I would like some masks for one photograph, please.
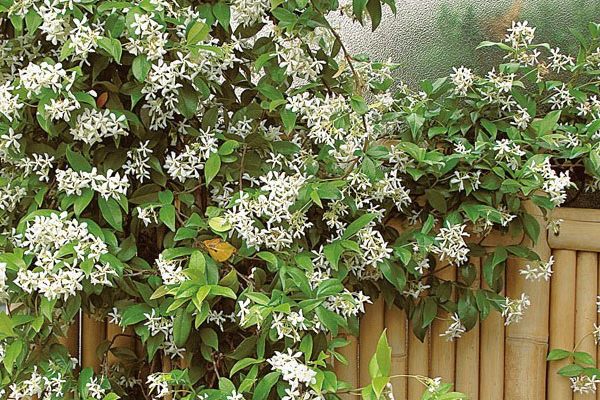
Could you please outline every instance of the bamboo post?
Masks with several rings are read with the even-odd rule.
[[[173,368],[171,359],[168,355],[163,353],[161,361],[162,363],[162,372],[166,373],[171,372]],[[166,400],[173,400],[173,396],[170,391],[164,398]]]
[[[430,375],[433,377],[441,377],[444,382],[454,382],[456,349],[455,342],[448,340],[440,335],[445,332],[451,323],[448,313],[444,312],[441,319],[435,319],[431,327],[431,356]],[[454,281],[456,277],[456,269],[453,265],[435,274],[441,279]]]
[[[66,336],[59,338],[59,342],[66,347],[70,355],[77,358],[79,357],[79,327],[78,314],[75,319],[67,329]]]
[[[404,311],[397,307],[392,305],[391,307],[385,309],[385,326],[387,333],[388,341],[391,348],[391,375],[406,375],[407,371],[407,319]],[[392,382],[394,399],[405,399],[407,395],[407,377],[394,378]]]
[[[378,340],[384,329],[384,300],[381,295],[374,303],[366,306],[364,314],[360,321],[359,350],[359,382],[361,387],[365,386],[371,383],[371,379],[369,373],[369,363],[372,357],[376,352]]]
[[[520,322],[512,324],[506,328],[505,357],[505,399],[528,399],[535,400],[544,398],[546,390],[546,358],[548,347],[549,297],[549,282],[528,281],[520,274],[520,270],[528,263],[524,260],[510,258],[507,264],[507,295],[512,298],[520,297],[522,292],[529,296],[531,305]],[[542,260],[548,260],[550,256],[550,249],[547,242],[547,233],[543,219],[538,209],[530,203],[524,205],[529,213],[535,216],[540,226],[541,236],[531,248],[537,252]]]
[[[598,275],[598,268],[597,253],[589,252],[577,252],[577,259],[576,301],[575,314],[575,342],[578,346],[576,350],[586,352],[593,355],[596,351],[596,347],[594,339],[590,333],[593,329],[593,325],[597,319],[597,308],[593,296],[597,293]],[[572,397],[576,400],[584,400],[590,397],[587,395],[577,393]]]
[[[119,347],[128,348],[135,352],[135,341],[133,337],[128,336],[124,336],[121,334],[129,335],[133,335],[134,331],[130,328],[128,328],[124,331],[118,324],[107,323],[106,330],[106,336],[107,340],[112,341],[112,347]],[[117,362],[118,362],[118,358],[109,351],[108,354],[108,360],[109,366]]]
[[[504,400],[504,376],[505,332],[504,321],[500,313],[492,310],[485,320],[480,323],[480,356],[479,393],[480,399],[491,400]],[[489,287],[481,275],[481,285],[486,288]],[[502,289],[501,294],[506,293]]]
[[[334,370],[338,379],[348,382],[351,386],[352,390],[359,387],[358,349],[358,341],[355,336],[347,335],[346,338],[349,342],[346,346],[336,350],[347,360],[347,366],[336,360],[334,361]],[[339,395],[342,400],[354,400],[355,396],[350,393],[349,393]]]
[[[596,365],[600,364],[600,346],[598,346],[597,348],[597,352]],[[598,283],[598,288],[596,294],[600,296],[600,272],[599,270],[598,276],[598,280],[597,285]],[[600,400],[600,389],[596,394],[596,400]],[[597,316],[597,322],[600,326],[600,313],[598,313]],[[599,262],[599,268],[600,266],[600,256],[598,260]]]
[[[409,329],[408,336],[408,375],[417,375],[428,376],[429,372],[429,350],[430,332],[428,332],[422,343]],[[425,387],[415,379],[408,379],[408,400],[420,400]]]
[[[458,391],[466,394],[470,400],[477,400],[479,397],[479,354],[480,350],[479,333],[480,335],[479,322],[473,328],[456,341],[456,377],[455,386]],[[474,282],[473,287],[479,288],[480,268],[480,258],[473,258],[472,260],[477,272],[477,277]]]
[[[550,335],[549,339],[550,349],[557,348],[570,350],[574,347],[575,319],[576,267],[577,263],[576,252],[571,250],[553,250],[555,260],[554,271],[551,279],[550,318]],[[570,400],[573,396],[569,380],[558,375],[557,371],[569,362],[566,360],[550,362],[548,366],[548,400]]]
[[[105,339],[106,330],[105,326],[105,322],[96,320],[90,314],[84,313],[82,320],[81,348],[82,354],[82,367],[92,367],[96,373],[99,371],[100,364],[100,360],[97,355],[96,351],[98,347]]]

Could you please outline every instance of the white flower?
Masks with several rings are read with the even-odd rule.
[[[13,237],[13,242],[27,253],[35,256],[31,269],[19,269],[14,283],[27,293],[38,292],[50,300],[61,298],[65,300],[74,295],[83,288],[82,283],[86,276],[85,272],[79,268],[80,261],[92,261],[92,267],[89,282],[107,285],[111,285],[107,277],[116,275],[116,271],[99,262],[101,255],[108,253],[107,245],[89,232],[85,223],[80,223],[74,219],[67,219],[67,212],[61,214],[53,213],[49,216],[36,216],[33,221],[28,222],[24,234]],[[71,250],[64,251],[69,245],[73,246]]]
[[[38,64],[32,63],[28,64],[25,68],[19,71],[20,85],[28,91],[29,97],[32,94],[40,94],[41,90],[45,88],[48,88],[58,93],[63,87],[63,82],[67,77],[67,73],[63,68],[61,63],[51,64],[45,61]]]
[[[532,43],[534,39],[535,35],[535,27],[529,27],[527,21],[519,22],[512,21],[512,27],[508,29],[508,33],[506,36],[504,41],[510,44],[514,48],[526,47]]]
[[[167,397],[171,392],[169,389],[167,378],[168,374],[159,372],[148,375],[146,383],[148,384],[149,393],[153,396],[153,399],[161,399]]]
[[[445,332],[440,334],[441,337],[446,337],[447,341],[452,341],[457,338],[461,338],[462,334],[466,332],[466,327],[461,323],[459,315],[455,313],[451,315],[452,323],[448,327]]]
[[[556,72],[559,72],[564,70],[566,71],[569,67],[574,66],[574,58],[569,55],[565,55],[560,53],[560,49],[558,47],[551,50],[551,54],[549,67]]]
[[[10,82],[6,82],[0,86],[0,114],[4,115],[9,121],[12,121],[14,117],[18,115],[18,110],[23,108],[24,104],[19,101],[19,96],[11,93],[11,91],[15,89]]]
[[[307,386],[316,383],[316,372],[311,369],[297,360],[303,354],[299,352],[294,353],[293,349],[288,349],[288,353],[284,353],[276,351],[273,357],[267,359],[273,370],[281,372],[282,376],[282,379],[288,383],[293,391],[303,386]]]
[[[435,238],[436,244],[432,247],[432,252],[439,255],[441,260],[448,259],[455,265],[460,266],[468,261],[469,248],[464,240],[464,237],[470,237],[469,233],[465,232],[466,226],[465,224],[456,224],[441,228]]]
[[[547,262],[538,261],[531,264],[527,264],[524,269],[520,270],[520,274],[525,276],[526,279],[531,280],[542,280],[548,281],[553,273],[552,267],[554,263],[554,259],[551,255]]]
[[[519,322],[522,318],[526,309],[530,306],[530,302],[528,296],[522,292],[520,299],[511,299],[507,297],[505,300],[505,302],[500,305],[502,309],[502,315],[505,319],[505,325],[509,325],[514,322]]]
[[[594,375],[590,377],[586,375],[581,375],[570,378],[571,384],[571,388],[574,393],[588,394],[592,394],[596,393],[596,386],[600,381],[600,380],[596,379],[596,376]]]
[[[88,391],[88,396],[89,396],[97,400],[99,400],[103,399],[106,391],[100,385],[97,381],[96,377],[92,377],[90,381],[86,385],[86,387]]]
[[[461,65],[458,69],[454,67],[453,70],[454,72],[450,74],[452,81],[456,87],[455,89],[455,93],[465,97],[467,93],[472,86],[474,82],[474,75],[471,70]]]
[[[125,129],[126,123],[126,119],[124,115],[118,117],[108,109],[101,111],[89,108],[83,111],[77,118],[76,126],[70,132],[76,140],[82,141],[90,145],[101,142],[104,138],[111,138],[115,139],[121,136],[127,136],[129,132]]]

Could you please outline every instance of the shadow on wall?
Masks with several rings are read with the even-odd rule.
[[[547,42],[564,50],[574,51],[578,47],[571,31],[583,32],[590,21],[600,22],[600,0],[497,0],[493,1],[475,0],[401,0],[397,2],[398,11],[396,17],[387,9],[380,28],[375,32],[358,24],[339,19],[341,33],[352,52],[365,53],[374,59],[390,60],[402,65],[397,74],[405,83],[414,84],[423,78],[434,78],[448,74],[453,66],[464,65],[482,73],[502,60],[500,54],[488,49],[474,50],[482,40],[501,40],[513,20],[527,20],[536,28],[537,42]]]

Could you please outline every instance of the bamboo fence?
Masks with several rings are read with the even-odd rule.
[[[600,210],[563,208],[554,211],[550,218],[563,220],[558,236],[543,229],[545,225],[537,211],[532,208],[528,211],[537,216],[542,228],[541,236],[534,246],[523,237],[513,238],[494,234],[482,241],[485,246],[525,243],[530,246],[545,260],[555,257],[554,273],[550,281],[527,281],[519,272],[526,263],[518,259],[508,259],[504,294],[514,298],[526,293],[532,303],[521,322],[505,327],[502,316],[496,311],[457,341],[449,342],[439,336],[448,323],[442,320],[434,322],[424,342],[420,342],[410,331],[410,325],[402,310],[379,305],[370,308],[361,321],[360,337],[352,339],[351,360],[370,359],[372,352],[364,356],[363,349],[372,349],[383,330],[379,321],[383,320],[392,349],[392,374],[413,374],[442,377],[446,382],[454,382],[456,390],[466,393],[470,400],[569,400],[600,399],[600,395],[573,395],[569,380],[555,374],[566,362],[546,362],[547,352],[552,348],[572,349],[577,345],[577,350],[587,352],[600,358],[600,351],[590,334],[594,323],[600,323],[600,315],[597,311],[596,298],[600,293],[599,253],[600,249]],[[394,393],[397,400],[419,400],[424,388],[416,380],[394,379]],[[357,388],[365,382],[364,361],[346,366],[336,362],[335,371]],[[437,275],[450,280],[457,271],[449,267]],[[358,369],[353,376],[346,371]],[[480,276],[480,284],[485,287],[485,283]],[[479,260],[471,260],[478,267]]]
[[[505,293],[510,297],[517,297],[526,292],[532,303],[521,322],[505,327],[503,318],[496,311],[460,339],[450,343],[438,335],[447,328],[448,321],[436,320],[422,343],[413,335],[403,310],[385,305],[382,299],[369,306],[361,320],[359,337],[346,336],[350,344],[338,350],[348,361],[347,365],[337,362],[333,365],[339,379],[358,387],[369,383],[368,363],[374,352],[379,335],[386,329],[392,350],[392,374],[439,376],[448,382],[454,382],[456,390],[465,392],[471,400],[570,400],[589,399],[595,396],[573,395],[568,378],[559,377],[556,372],[565,362],[545,362],[549,348],[572,349],[579,341],[578,350],[600,355],[591,335],[586,336],[600,320],[596,307],[596,297],[600,292],[599,256],[600,250],[600,210],[563,208],[553,212],[552,218],[563,220],[558,236],[542,228],[542,235],[533,247],[545,261],[552,255],[555,259],[554,274],[549,282],[525,280],[519,272],[525,263],[517,259],[509,259],[507,264]],[[73,356],[79,357],[82,365],[100,369],[102,361],[96,353],[96,348],[108,339],[116,347],[127,347],[140,354],[139,343],[115,326],[83,314],[67,331],[66,337],[62,340]],[[414,379],[398,378],[393,381],[395,399],[419,400],[424,387]],[[484,240],[483,245],[522,243],[523,237],[511,238],[494,234]],[[445,279],[454,279],[456,272],[455,268],[446,268],[438,274]],[[355,395],[345,394],[342,399],[355,399]],[[108,364],[114,362],[114,356],[108,355]],[[480,285],[485,286],[483,279],[478,275]],[[475,265],[479,266],[479,260],[472,260]]]

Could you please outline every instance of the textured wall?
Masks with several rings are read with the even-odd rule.
[[[390,59],[403,65],[397,74],[408,83],[413,83],[423,78],[433,78],[448,74],[452,66],[463,65],[482,70],[499,61],[500,56],[489,49],[474,50],[482,40],[498,40],[502,38],[506,27],[510,25],[510,20],[527,20],[537,28],[537,39],[565,49],[574,49],[576,44],[568,29],[583,31],[591,20],[600,22],[600,0],[397,0],[398,11],[396,16],[387,10],[380,28],[374,33],[357,23],[341,22],[341,32],[352,52],[364,52],[377,59]]]

